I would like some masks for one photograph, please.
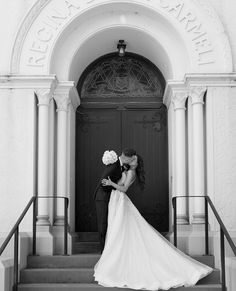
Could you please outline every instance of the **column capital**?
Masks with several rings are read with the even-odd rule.
[[[52,90],[47,88],[48,89],[44,88],[46,89],[39,89],[35,91],[36,95],[38,99],[38,106],[49,106],[50,102],[50,101],[53,97]]]
[[[66,111],[66,112],[68,111],[68,107],[71,101],[70,100],[69,96],[68,96],[61,94],[62,95],[56,94],[58,95],[54,95],[54,97],[57,107],[56,111],[58,112],[59,111]]]
[[[173,103],[174,109],[175,111],[179,109],[183,109],[186,110],[186,105],[185,107],[186,99],[187,99],[189,95],[187,91],[185,90],[181,91],[177,91],[173,92],[172,101],[172,105]]]
[[[52,79],[47,79],[47,80],[43,82],[45,83],[41,82],[43,83],[35,90],[35,93],[38,99],[38,106],[49,106],[50,102],[50,101],[53,97],[53,93],[55,89],[57,81],[55,78],[50,78]]]
[[[68,111],[69,104],[72,102],[70,94],[71,89],[74,88],[74,82],[59,82],[54,94],[54,98],[57,106],[57,112],[60,111]]]
[[[192,105],[199,104],[204,104],[203,98],[204,98],[205,93],[207,89],[205,86],[198,86],[194,87],[191,87],[190,90],[190,95],[189,93],[192,103]]]

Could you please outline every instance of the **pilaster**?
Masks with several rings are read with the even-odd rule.
[[[204,132],[204,121],[203,112],[204,100],[204,96],[206,92],[206,88],[207,87],[203,86],[190,87],[190,94],[192,109],[192,143],[193,149],[192,147],[193,161],[193,194],[196,196],[205,196],[205,165]],[[204,223],[204,199],[200,198],[194,198],[194,206],[193,223]]]
[[[44,86],[46,87],[34,90],[38,100],[38,172],[38,184],[37,195],[40,197],[38,203],[38,210],[37,225],[49,225],[49,202],[47,198],[42,198],[49,195],[49,162],[48,164],[49,158],[49,106],[50,102],[53,97],[53,91],[55,87],[55,81],[53,80]]]
[[[74,86],[74,82],[62,82],[58,84],[58,85],[55,91],[54,98],[56,102],[57,110],[56,108],[57,114],[57,173],[57,188],[56,192],[58,197],[64,197],[68,197],[67,188],[67,167],[68,159],[67,150],[68,128],[68,107],[71,102],[71,96],[70,91]],[[57,201],[57,208],[55,221],[55,225],[64,225],[64,199],[58,198]]]
[[[174,181],[175,185],[174,189],[177,192],[173,194],[176,196],[184,196],[187,194],[186,189],[187,178],[186,173],[186,135],[186,101],[188,97],[188,93],[186,89],[177,90],[173,89],[172,101],[174,109],[174,125],[175,123],[174,132],[175,155],[174,160],[175,158],[174,166],[175,164],[174,173]],[[187,207],[186,198],[178,198],[177,201],[177,224],[188,224],[187,211]]]

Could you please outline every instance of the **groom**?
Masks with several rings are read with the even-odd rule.
[[[96,203],[97,220],[98,226],[99,239],[101,248],[101,254],[105,244],[105,240],[107,228],[108,206],[109,201],[111,192],[114,188],[111,186],[102,186],[101,182],[102,179],[110,177],[113,182],[117,183],[120,179],[124,170],[129,167],[129,163],[133,160],[133,156],[135,155],[136,151],[132,149],[124,149],[116,162],[112,164],[107,165],[96,188],[94,192],[94,199]]]

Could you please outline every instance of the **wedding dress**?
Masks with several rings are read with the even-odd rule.
[[[213,271],[213,269],[191,258],[176,248],[145,220],[126,194],[117,190],[112,190],[108,207],[108,224],[104,250],[99,260],[94,267],[94,274],[95,280],[101,285],[107,287],[119,287],[135,289],[156,290],[167,290],[172,287],[187,286],[192,286],[196,284],[198,280],[204,277]],[[124,171],[119,184],[123,183],[126,176]]]

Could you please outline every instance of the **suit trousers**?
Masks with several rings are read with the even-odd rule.
[[[101,252],[102,252],[104,248],[106,235],[107,229],[108,212],[108,208],[109,200],[96,200],[97,221],[98,227],[99,239],[101,248]]]

